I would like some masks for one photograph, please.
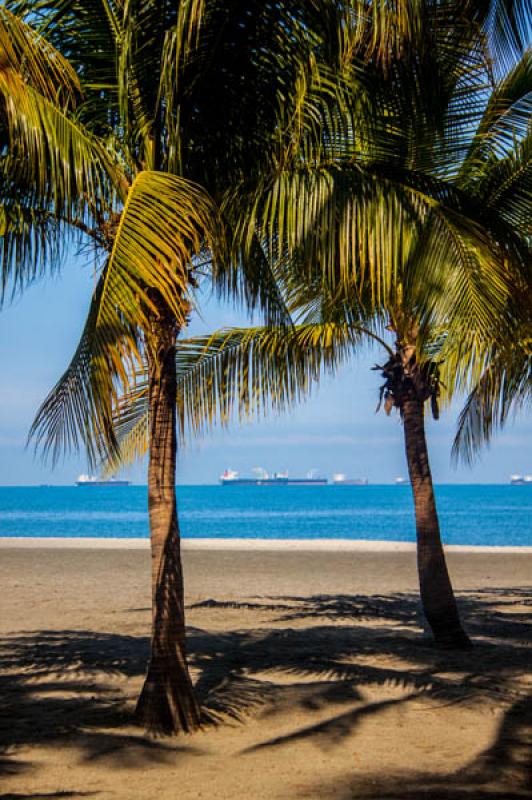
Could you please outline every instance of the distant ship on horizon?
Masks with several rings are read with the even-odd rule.
[[[324,485],[328,485],[328,478],[317,476],[315,471],[310,471],[306,477],[296,478],[289,477],[288,472],[276,472],[271,475],[262,468],[255,468],[255,477],[240,477],[238,472],[230,469],[226,469],[219,479],[220,484],[226,486],[228,485],[267,486],[275,485],[280,486],[287,486]]]
[[[76,481],[76,486],[89,486],[93,487],[112,486],[116,487],[129,486],[131,482],[127,480],[111,478],[107,479],[97,477],[86,474],[81,474]]]
[[[532,475],[528,474],[526,475],[514,474],[510,476],[510,485],[532,485]]]
[[[332,480],[333,485],[360,486],[364,486],[368,485],[368,477],[360,478],[349,478],[343,473],[335,473]]]

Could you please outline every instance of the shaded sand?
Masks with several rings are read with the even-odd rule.
[[[210,722],[198,735],[173,739],[148,739],[132,723],[132,711],[146,665],[149,627],[149,552],[144,548],[4,546],[0,548],[1,617],[0,622],[0,798],[128,798],[245,800],[354,800],[362,797],[377,800],[488,800],[532,797],[531,600],[532,554],[450,553],[449,563],[467,625],[478,646],[468,653],[437,652],[423,637],[418,624],[415,561],[413,552],[269,549],[187,549],[185,553],[190,651],[194,677]]]

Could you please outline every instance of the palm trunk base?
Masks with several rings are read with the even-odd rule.
[[[435,646],[440,649],[455,650],[460,650],[469,649],[473,647],[471,640],[461,626],[453,629],[445,628],[440,628],[434,624],[429,627],[431,627]]]
[[[417,617],[418,625],[423,629],[423,638],[428,644],[432,644],[440,649],[468,649],[474,646],[469,637],[462,627],[458,616],[458,626],[455,624],[451,626],[433,618],[430,623],[420,600]]]
[[[135,711],[135,716],[137,723],[145,728],[151,733],[157,735],[175,735],[181,733],[191,733],[200,727],[200,709],[195,699],[192,685],[187,674],[176,675],[176,661],[169,663],[158,662],[152,659]]]

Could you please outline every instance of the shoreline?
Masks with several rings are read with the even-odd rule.
[[[416,542],[382,540],[312,539],[263,539],[241,538],[182,538],[182,550],[258,551],[321,552],[398,552],[413,553],[416,549]],[[0,549],[5,548],[82,549],[141,550],[149,548],[150,538],[75,537],[0,537]],[[444,545],[445,552],[454,553],[507,554],[532,554],[532,546]]]

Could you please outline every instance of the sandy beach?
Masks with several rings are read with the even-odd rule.
[[[150,739],[132,724],[132,712],[146,664],[149,629],[149,550],[129,542],[2,541],[0,545],[1,624],[0,798],[171,798],[353,800],[357,798],[471,800],[532,797],[531,601],[532,552],[453,550],[447,556],[465,623],[477,647],[464,653],[435,651],[419,627],[415,555],[411,547],[335,546],[308,547],[234,543],[229,546],[187,542],[184,549],[191,667],[207,720],[202,731],[189,737]]]

